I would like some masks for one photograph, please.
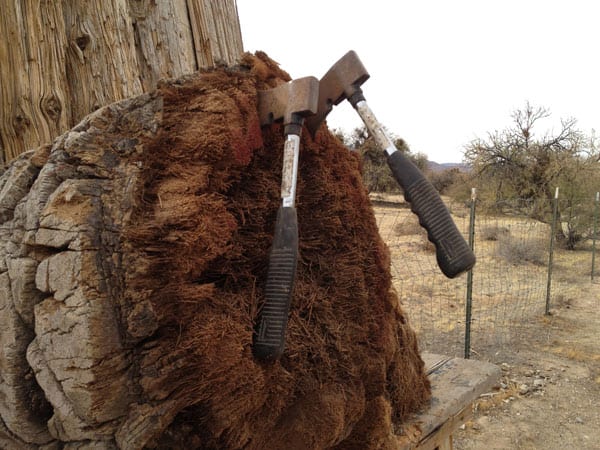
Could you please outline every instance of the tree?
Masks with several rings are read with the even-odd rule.
[[[234,0],[109,0],[103,1],[3,0],[0,18],[0,167],[11,162],[0,178],[0,221],[2,225],[0,287],[0,447],[25,449],[66,447],[115,448],[115,439],[123,442],[122,448],[139,448],[162,428],[170,413],[164,408],[156,413],[139,409],[136,431],[117,436],[117,427],[105,425],[123,416],[123,404],[133,398],[117,359],[123,363],[124,331],[114,305],[100,297],[118,288],[124,268],[115,266],[105,273],[102,253],[110,248],[116,265],[123,252],[114,239],[115,224],[101,231],[96,225],[110,223],[109,216],[120,217],[130,208],[112,195],[125,185],[136,186],[136,170],[123,172],[118,163],[158,129],[162,103],[157,96],[139,94],[155,89],[160,78],[176,77],[219,64],[232,65],[242,54],[241,33]],[[55,234],[67,230],[61,249],[46,252],[42,219],[30,222],[24,229],[21,221],[35,211],[40,214],[50,192],[57,198],[66,190],[73,205],[86,196],[87,205],[74,214],[67,213],[51,226]],[[87,301],[70,303],[79,313],[75,316],[55,310],[55,323],[69,324],[62,339],[44,344],[44,314],[44,302],[79,296],[56,294],[56,284],[67,282],[80,293],[100,279],[102,286],[89,290]],[[66,144],[74,152],[58,164],[48,163],[52,141],[57,155]],[[61,269],[43,282],[35,276],[43,271],[44,259],[49,266],[57,262]],[[81,126],[68,141],[55,139],[80,122]],[[57,223],[87,217],[80,225]],[[29,246],[22,240],[25,228],[31,239]],[[97,250],[96,263],[85,258]],[[102,106],[124,99],[129,99],[106,109]],[[77,234],[78,245],[66,235]],[[114,180],[116,190],[105,190]],[[129,132],[127,139],[114,138]],[[13,242],[23,242],[16,250]],[[42,196],[35,196],[41,186]]]
[[[218,64],[232,65],[242,54],[241,35],[235,0],[177,0],[173,1],[131,0],[109,0],[100,2],[11,0],[3,2],[0,28],[0,163],[6,163],[25,151],[49,142],[76,124],[86,115],[104,105],[154,89],[159,79],[176,77]]]
[[[432,172],[429,176],[430,181],[436,190],[441,194],[446,194],[449,189],[461,178],[461,172],[459,168],[455,167],[437,172]]]
[[[392,289],[388,254],[380,234],[354,158],[336,139],[306,140],[298,186],[301,260],[298,268],[285,354],[280,364],[262,364],[253,358],[251,346],[257,311],[264,297],[270,245],[280,193],[283,135],[280,125],[261,129],[256,106],[257,92],[288,77],[267,57],[247,55],[238,69],[224,68],[162,83],[158,90],[100,108],[49,145],[21,154],[0,177],[0,448],[57,449],[227,448],[232,449],[329,448],[363,448],[365,442],[376,442],[384,448],[398,448],[394,432],[409,414],[427,402],[430,388],[415,340]]]
[[[536,136],[536,126],[541,120],[549,117],[550,113],[546,108],[535,107],[527,103],[523,109],[514,111],[512,115],[513,124],[505,130],[489,133],[487,139],[477,139],[467,145],[464,154],[465,159],[472,167],[476,176],[489,182],[493,180],[493,187],[498,198],[505,196],[514,196],[526,199],[539,198],[552,198],[554,185],[564,168],[563,162],[570,160],[583,150],[583,134],[577,129],[575,119],[561,120],[561,127],[558,133]]]
[[[479,186],[479,197],[491,199],[496,202],[506,198],[518,198],[526,201],[530,208],[530,214],[541,220],[549,220],[550,206],[556,187],[560,187],[561,192],[569,198],[561,207],[560,211],[567,223],[566,229],[572,230],[566,233],[568,246],[572,247],[579,238],[584,235],[582,215],[574,212],[583,197],[591,197],[593,190],[590,180],[597,179],[600,167],[598,150],[594,136],[588,137],[579,129],[574,118],[562,119],[557,133],[537,134],[538,127],[542,120],[550,117],[550,111],[546,108],[533,106],[527,102],[525,107],[512,113],[513,124],[506,129],[488,134],[487,139],[476,139],[466,146],[464,154],[466,160],[472,167],[474,180]]]
[[[393,176],[386,160],[386,154],[376,143],[373,138],[369,134],[365,126],[353,129],[349,136],[338,131],[337,135],[350,149],[358,152],[361,156],[363,167],[363,181],[368,190],[374,192],[399,192],[400,188]],[[406,141],[400,138],[395,138],[394,143],[399,152],[403,152],[423,172],[427,171],[427,156],[421,153],[412,153]]]
[[[590,237],[593,231],[593,203],[594,193],[600,189],[600,165],[598,161],[598,155],[595,150],[595,137],[589,139],[588,148],[593,149],[576,156],[566,163],[556,184],[560,193],[559,197],[561,229],[561,236],[567,249],[573,250],[578,243]]]
[[[376,441],[387,449],[398,446],[394,430],[428,400],[430,390],[415,338],[391,289],[387,250],[382,242],[354,159],[335,140],[309,141],[298,189],[305,197],[297,204],[302,226],[302,259],[297,276],[298,296],[292,306],[286,355],[281,364],[261,365],[252,357],[253,328],[264,293],[270,243],[280,194],[283,137],[279,125],[260,129],[256,93],[290,78],[264,54],[244,55],[238,67],[219,67],[195,75],[162,81],[153,92],[133,95],[154,86],[158,77],[178,75],[194,68],[173,69],[170,58],[187,60],[206,46],[213,65],[221,61],[217,50],[224,43],[230,56],[238,53],[229,39],[177,22],[198,16],[201,21],[212,15],[219,29],[237,29],[237,17],[218,19],[233,2],[178,0],[171,2],[119,0],[92,3],[15,0],[2,29],[2,95],[8,110],[2,131],[4,150],[37,146],[13,159],[0,178],[0,448],[15,449],[269,448],[356,447]],[[31,64],[13,70],[26,78],[8,87],[8,64]],[[8,48],[8,38],[26,43],[26,53]],[[62,39],[71,25],[78,24],[66,47]],[[39,71],[40,61],[54,62],[52,72]],[[52,139],[71,120],[79,121],[73,128]],[[9,120],[15,106],[20,120]]]

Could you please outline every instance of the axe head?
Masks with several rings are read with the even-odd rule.
[[[355,51],[349,51],[331,67],[321,79],[319,83],[319,91],[318,108],[315,115],[306,120],[306,126],[313,137],[321,124],[332,109],[334,105],[338,104],[345,99],[350,99],[355,93],[361,93],[360,86],[370,77]]]
[[[292,124],[301,125],[304,118],[317,112],[317,107],[319,91],[319,81],[314,77],[310,76],[290,81],[268,90],[258,91],[258,113],[261,126],[268,125],[276,121],[283,120],[284,125],[288,125]]]

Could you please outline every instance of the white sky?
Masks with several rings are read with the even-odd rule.
[[[237,0],[245,51],[263,50],[294,78],[312,75],[320,78],[334,62],[351,49],[357,52],[372,77],[362,86],[367,100],[379,120],[395,135],[405,139],[413,152],[422,152],[435,162],[461,162],[464,145],[474,138],[509,125],[511,112],[528,102],[550,109],[554,123],[547,122],[538,132],[555,127],[560,118],[576,117],[580,129],[586,132],[600,129],[600,3],[596,0],[446,0],[301,0],[297,1],[267,0]],[[328,117],[329,127],[350,131],[362,123],[348,102],[342,102]]]

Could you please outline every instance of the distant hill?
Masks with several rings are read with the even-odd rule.
[[[428,161],[428,168],[433,172],[440,172],[454,168],[458,168],[462,172],[469,172],[469,165],[462,163],[437,163],[432,161]]]

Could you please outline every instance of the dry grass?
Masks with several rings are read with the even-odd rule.
[[[395,224],[394,229],[394,234],[397,236],[407,236],[420,235],[424,234],[424,231],[417,221],[406,220]]]
[[[508,387],[489,394],[485,394],[478,399],[474,404],[474,411],[485,412],[493,409],[512,398],[518,397],[519,388],[517,382],[509,382]]]
[[[538,238],[524,239],[518,240],[513,238],[508,234],[503,234],[498,237],[497,255],[513,265],[532,263],[538,265],[542,265],[546,263],[547,259],[547,253],[546,251],[547,243]]]
[[[486,241],[498,241],[502,237],[509,234],[509,228],[497,225],[485,226],[481,231],[481,238]]]
[[[578,348],[560,343],[555,341],[551,347],[547,347],[546,351],[550,352],[556,355],[561,356],[573,360],[573,361],[584,362],[600,361],[600,354],[596,353],[592,353],[584,349]]]
[[[496,348],[514,338],[525,338],[530,331],[527,325],[532,320],[543,320],[546,296],[548,251],[550,228],[547,224],[516,216],[487,216],[479,211],[476,216],[475,247],[477,262],[473,272],[473,345],[484,345],[488,348]],[[379,196],[380,203],[374,208],[381,236],[390,250],[393,282],[413,327],[419,333],[423,350],[453,352],[458,355],[461,351],[460,343],[464,338],[466,275],[450,280],[442,275],[437,266],[432,244],[427,241],[426,234],[406,204],[394,207],[390,198]],[[577,293],[583,270],[589,266],[590,251],[567,251],[555,247],[551,307],[568,306]],[[451,214],[463,234],[467,236],[469,215],[461,219],[467,209],[457,203],[451,207],[460,214]]]

